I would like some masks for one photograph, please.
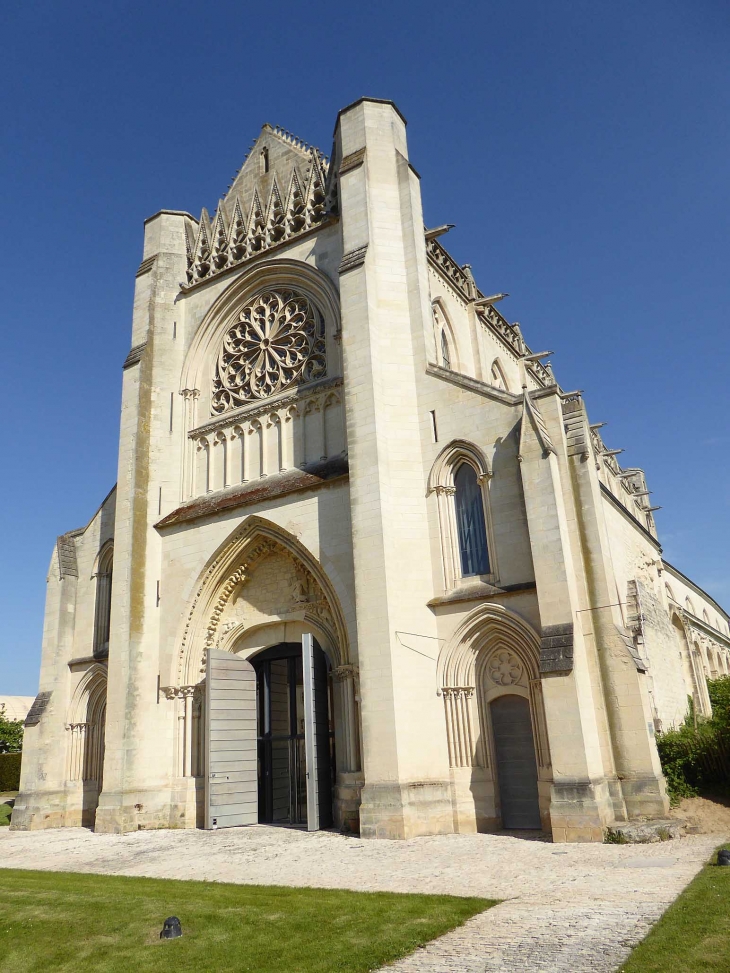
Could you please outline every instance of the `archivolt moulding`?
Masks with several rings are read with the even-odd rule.
[[[530,680],[539,678],[539,637],[532,627],[519,616],[498,604],[484,604],[475,609],[463,620],[448,643],[440,652],[437,667],[437,678],[440,689],[451,687],[474,687],[477,681],[476,666],[477,657],[483,652],[483,658],[491,657],[496,650],[500,649],[513,655],[517,653],[525,666]]]
[[[288,258],[269,258],[244,269],[211,306],[198,327],[191,343],[181,375],[180,391],[207,389],[213,378],[211,367],[217,360],[219,350],[238,310],[257,295],[272,290],[289,290],[300,293],[323,313],[326,329],[334,338],[339,332],[339,298],[332,281],[322,272],[305,262]]]
[[[240,585],[245,584],[260,561],[273,554],[283,554],[293,562],[295,577],[291,599],[301,618],[326,633],[333,650],[333,665],[340,666],[349,663],[347,632],[339,601],[329,578],[317,559],[291,534],[261,517],[254,515],[246,520],[213,554],[198,578],[188,610],[181,623],[176,666],[170,682],[178,685],[198,683],[204,671],[207,650],[220,644],[223,648],[232,648],[232,642],[220,628],[220,622],[227,605]]]
[[[466,440],[456,439],[450,442],[441,450],[433,464],[428,481],[428,493],[436,491],[440,488],[447,488],[453,485],[453,473],[461,461],[466,461],[472,465],[481,481],[490,477],[491,473],[486,455],[480,447]]]
[[[106,697],[107,681],[107,671],[106,666],[99,663],[93,663],[83,675],[74,692],[68,713],[68,724],[72,725],[86,722],[88,713],[97,710],[101,696]]]

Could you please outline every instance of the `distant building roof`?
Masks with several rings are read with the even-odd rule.
[[[11,720],[25,720],[33,702],[35,697],[31,696],[0,696],[0,712],[4,711],[5,718]]]

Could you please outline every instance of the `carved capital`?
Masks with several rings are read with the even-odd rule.
[[[458,699],[461,698],[468,699],[473,697],[475,691],[475,687],[442,687],[441,694],[446,698]]]
[[[340,682],[345,681],[350,679],[355,680],[358,674],[358,667],[352,664],[346,664],[333,668],[332,673],[334,679]]]

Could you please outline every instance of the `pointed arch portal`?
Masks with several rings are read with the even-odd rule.
[[[196,776],[205,790],[205,827],[216,828],[255,823],[278,823],[315,829],[348,822],[352,809],[336,796],[337,774],[352,775],[360,770],[355,667],[350,664],[344,618],[330,578],[309,551],[293,535],[255,515],[238,528],[211,558],[199,578],[182,626],[174,676],[179,685],[162,688],[168,698],[178,700],[183,737],[178,748],[183,776]]]

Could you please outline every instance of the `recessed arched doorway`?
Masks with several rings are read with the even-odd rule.
[[[250,659],[256,673],[257,700],[258,822],[305,827],[308,823],[307,802],[307,773],[305,691],[301,642],[284,642],[268,648]],[[325,654],[314,641],[314,712],[319,814],[319,826],[324,829],[332,825],[333,770],[335,766],[333,704],[329,667]]]
[[[205,828],[233,827],[260,823],[306,828],[311,831],[333,826],[334,742],[333,702],[328,659],[311,634],[304,632],[301,642],[274,643],[245,659],[241,654],[209,649],[206,664],[205,697],[206,722],[205,747]]]
[[[84,676],[77,688],[71,710],[68,726],[70,733],[68,763],[68,780],[76,783],[80,808],[80,815],[77,823],[84,827],[93,828],[103,783],[107,689],[106,668],[97,662]]]
[[[524,697],[514,694],[504,694],[493,699],[490,704],[490,710],[502,825],[506,830],[541,829],[538,787],[538,777],[529,700]]]

